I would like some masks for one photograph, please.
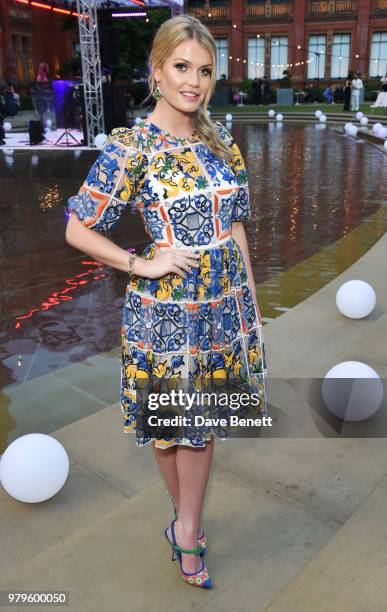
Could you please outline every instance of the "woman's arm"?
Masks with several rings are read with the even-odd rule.
[[[72,213],[68,220],[65,237],[67,243],[103,263],[116,268],[125,272],[128,272],[128,265],[129,253],[104,236],[92,229],[88,228]],[[145,272],[147,261],[140,256],[136,256],[134,267],[134,274],[143,275]]]
[[[248,245],[244,227],[243,222],[233,222],[231,228],[231,234],[234,239],[240,247],[245,261],[248,280],[249,285],[255,304],[259,317],[259,321],[262,326],[261,314],[258,306],[256,294],[256,286],[252,270],[250,257]]]

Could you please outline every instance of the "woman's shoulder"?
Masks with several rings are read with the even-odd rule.
[[[140,131],[137,124],[131,127],[117,127],[112,130],[108,135],[106,140],[106,144],[118,144],[124,147],[135,149],[141,151],[144,149],[144,141]]]

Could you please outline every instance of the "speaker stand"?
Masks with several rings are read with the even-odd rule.
[[[66,146],[72,146],[81,145],[81,144],[71,133],[66,127],[64,130],[64,131],[54,144],[58,144],[65,136],[66,140]],[[70,137],[75,141],[76,145],[72,144],[69,144],[68,137]]]

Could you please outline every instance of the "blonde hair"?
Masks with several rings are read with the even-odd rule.
[[[202,46],[208,50],[212,58],[213,65],[209,87],[204,100],[191,115],[193,127],[200,138],[214,154],[225,158],[227,162],[231,162],[233,155],[231,148],[222,140],[217,128],[208,116],[207,108],[216,84],[216,47],[214,39],[206,26],[195,17],[187,15],[181,15],[169,19],[160,26],[154,37],[148,60],[149,75],[148,82],[150,93],[144,101],[153,95],[157,85],[154,76],[154,70],[162,67],[164,63],[174,48],[187,39],[197,40]]]

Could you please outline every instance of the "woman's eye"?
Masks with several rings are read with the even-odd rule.
[[[181,66],[182,67],[186,68],[186,65],[182,63],[180,63],[175,66],[180,70]],[[210,75],[211,74],[211,70],[206,68],[203,69],[206,75]]]

